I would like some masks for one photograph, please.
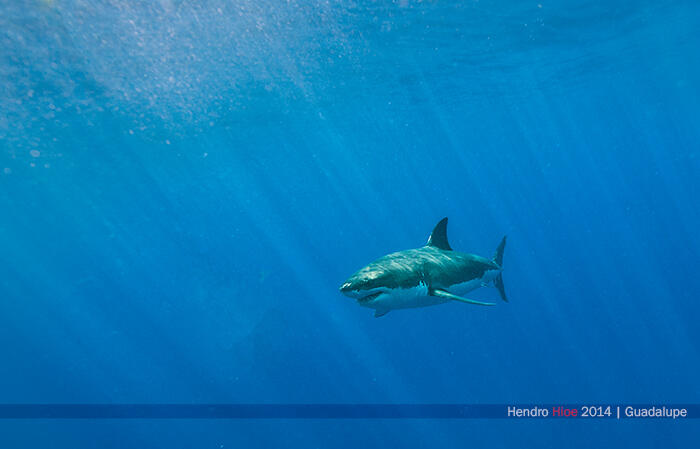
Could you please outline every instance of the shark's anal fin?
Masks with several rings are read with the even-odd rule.
[[[377,318],[381,317],[389,313],[389,309],[375,309],[374,317]]]
[[[492,306],[496,304],[493,303],[484,302],[473,300],[458,296],[441,289],[430,289],[430,295],[432,296],[439,297],[451,300],[454,300],[470,304],[486,306]]]

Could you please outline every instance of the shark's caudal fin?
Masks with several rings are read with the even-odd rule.
[[[452,249],[448,243],[446,229],[448,219],[449,218],[445,217],[435,226],[427,242],[427,246],[432,246],[440,249],[445,250],[451,251]]]
[[[503,255],[506,242],[506,236],[504,236],[499,245],[494,256],[493,261],[498,264],[502,268],[503,266]],[[508,302],[503,283],[502,274],[499,273],[497,277],[494,280],[494,285],[498,290],[502,299],[507,302]]]

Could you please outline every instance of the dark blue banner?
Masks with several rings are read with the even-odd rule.
[[[671,419],[700,418],[700,404],[665,405],[643,404],[630,405],[624,404],[561,405],[557,404],[524,404],[519,405],[497,404],[0,404],[0,419]]]

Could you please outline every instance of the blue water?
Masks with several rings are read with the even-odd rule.
[[[0,402],[5,403],[675,403],[700,403],[700,275],[700,107],[700,4],[696,1],[511,0],[429,1],[122,1],[0,0]],[[693,447],[700,436],[699,421],[477,421],[443,420],[99,421],[1,420],[0,447],[194,447],[203,448],[270,447]],[[494,288],[476,290],[471,298],[500,301],[492,309],[457,303],[393,312],[379,319],[337,290],[354,270],[385,253],[423,245],[434,224],[446,215],[452,248],[490,257],[503,234],[508,234],[504,278],[511,302],[501,303]]]

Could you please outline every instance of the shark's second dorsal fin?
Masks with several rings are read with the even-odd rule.
[[[444,250],[452,251],[447,239],[446,228],[448,220],[449,218],[445,217],[435,226],[427,242],[427,246],[431,246]]]

